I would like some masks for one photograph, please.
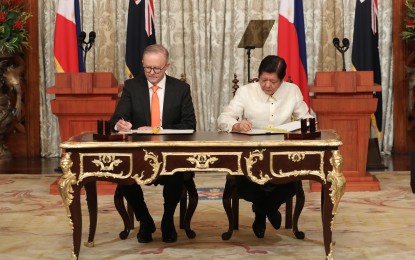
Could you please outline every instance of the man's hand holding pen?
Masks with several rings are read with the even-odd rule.
[[[120,118],[116,124],[116,129],[119,131],[126,131],[131,130],[132,126],[132,124],[131,123],[127,121],[122,118]]]
[[[241,122],[234,124],[232,128],[232,131],[239,132],[246,132],[252,129],[252,125],[251,122],[249,122],[247,118],[244,118]]]

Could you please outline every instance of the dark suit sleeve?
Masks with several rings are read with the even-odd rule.
[[[196,129],[196,120],[194,108],[191,95],[190,87],[189,85],[178,80],[174,79],[175,84],[173,85],[174,91],[170,91],[165,95],[175,95],[170,100],[171,103],[166,102],[166,96],[165,97],[165,103],[166,107],[163,109],[166,109],[163,119],[163,128],[168,129]],[[172,111],[177,109],[177,107],[178,111]]]
[[[115,111],[110,120],[111,128],[112,129],[114,129],[115,124],[122,118],[127,121],[131,121],[132,101],[131,92],[130,90],[132,86],[132,82],[127,80],[125,83],[121,97],[116,107]]]
[[[186,89],[186,90],[183,96],[182,106],[181,115],[182,120],[180,125],[181,129],[192,129],[196,130],[196,120],[194,108],[191,95],[190,86]]]

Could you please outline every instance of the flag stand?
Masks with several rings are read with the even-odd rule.
[[[248,83],[250,80],[250,60],[251,50],[258,48],[262,48],[266,40],[275,21],[273,20],[251,20],[248,25],[238,45],[238,48],[245,48],[247,55],[247,63]]]

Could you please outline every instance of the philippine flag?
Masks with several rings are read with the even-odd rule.
[[[76,18],[79,17],[79,0],[59,0],[56,16],[55,31],[54,45],[55,67],[56,72],[79,72],[79,59],[79,50],[77,39],[77,34],[78,36]],[[79,28],[79,21],[78,26]]]
[[[278,31],[278,55],[286,61],[287,65],[286,81],[291,81],[295,84],[298,85],[303,95],[303,99],[309,107],[309,96],[307,76],[306,46],[305,41],[305,31],[304,22],[303,5],[302,0],[281,0],[280,5]]]

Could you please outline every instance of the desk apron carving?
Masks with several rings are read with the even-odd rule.
[[[163,167],[161,171],[160,175],[172,175],[177,172],[194,171],[217,171],[226,172],[232,175],[243,175],[241,163],[242,152],[214,152],[200,153],[178,152],[162,152],[163,162]],[[167,168],[170,162],[176,161],[174,160],[186,161],[190,163],[185,167],[176,167],[171,169]],[[237,165],[236,169],[232,169],[220,166],[218,166],[221,162],[226,155],[226,160],[229,160],[233,162],[232,165]]]
[[[152,172],[153,172],[150,178],[144,179],[145,178],[144,171],[141,172],[140,177],[137,173],[132,177],[138,184],[145,185],[152,183],[157,177],[161,164],[158,159],[158,156],[156,155],[152,152],[148,152],[147,150],[143,149],[145,153],[144,157],[144,161],[148,161],[150,166],[152,167]]]

